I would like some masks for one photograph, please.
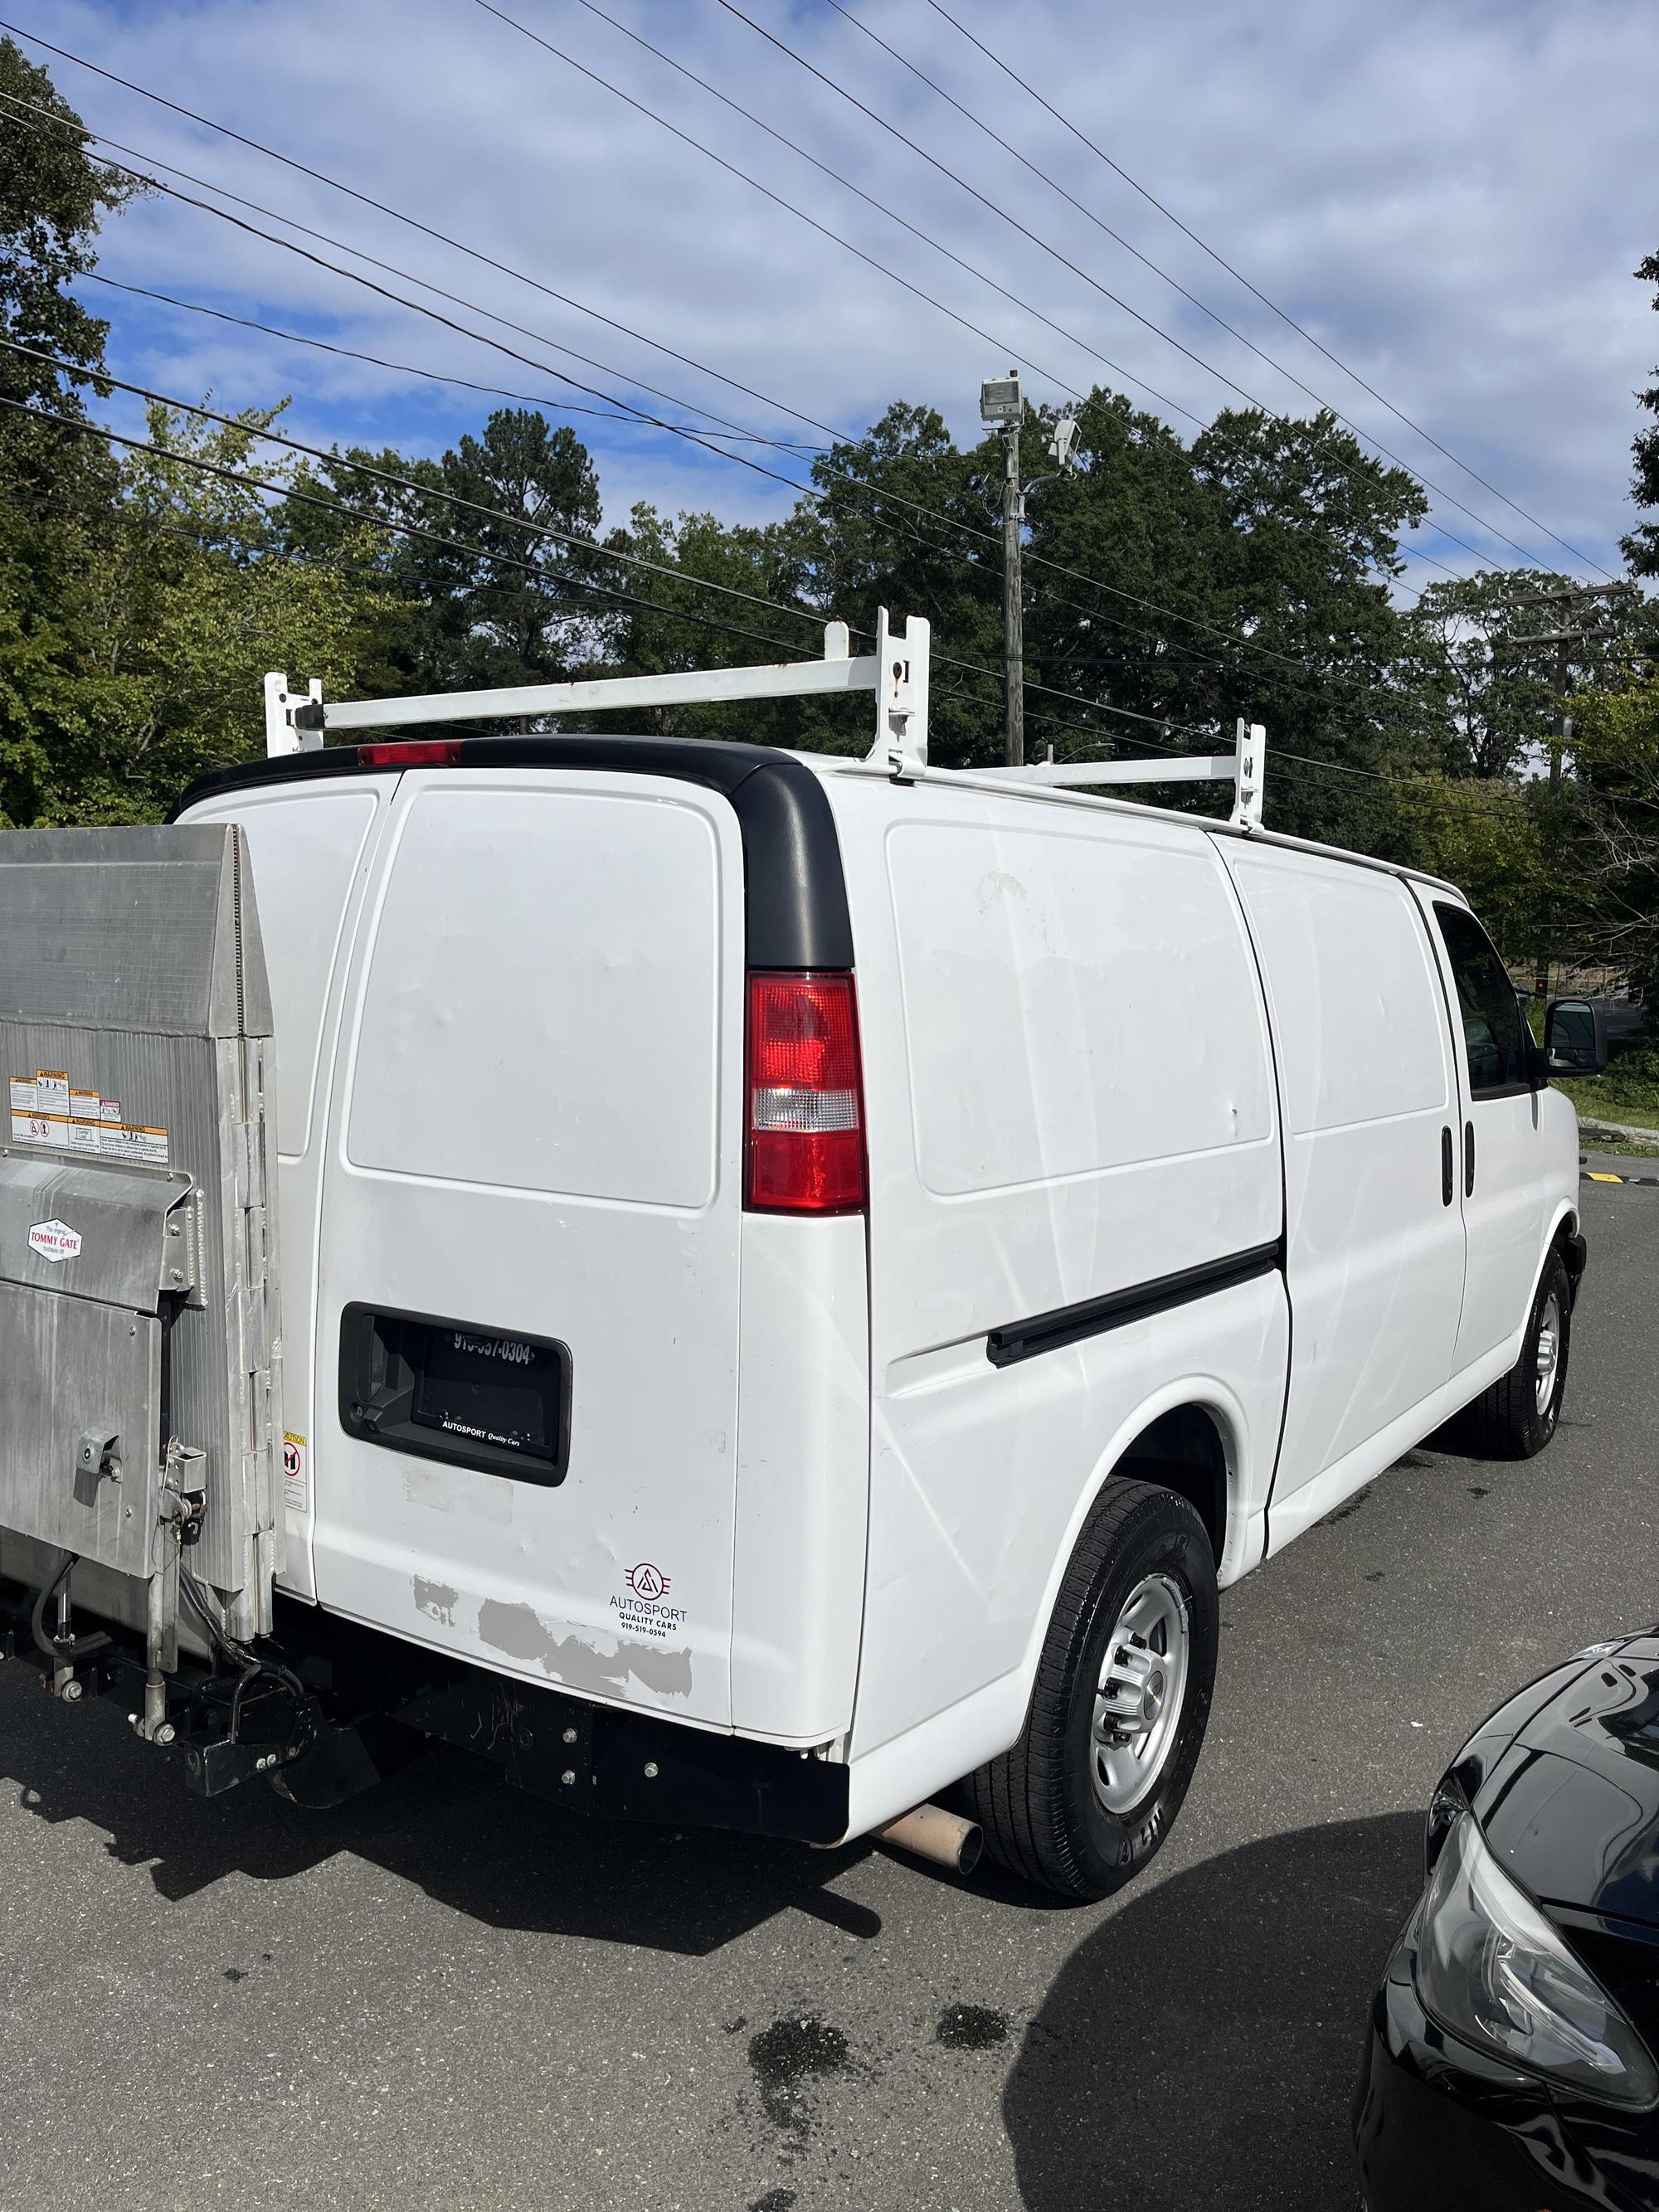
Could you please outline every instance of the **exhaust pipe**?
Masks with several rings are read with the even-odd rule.
[[[933,1803],[925,1803],[872,1832],[875,1839],[958,1873],[969,1874],[978,1862],[982,1850],[982,1832],[979,1825]]]

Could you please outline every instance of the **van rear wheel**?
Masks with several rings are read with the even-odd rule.
[[[1014,1874],[1075,1899],[1097,1899],[1123,1886],[1152,1858],[1172,1826],[1191,1779],[1207,1724],[1218,1645],[1218,1603],[1213,1558],[1201,1520],[1187,1499],[1156,1486],[1117,1477],[1107,1482],[1083,1531],[1064,1577],[1041,1658],[1024,1730],[1012,1747],[967,1780],[963,1794],[993,1856]]]
[[[1560,1251],[1554,1249],[1546,1264],[1529,1317],[1519,1359],[1512,1369],[1465,1409],[1453,1425],[1453,1441],[1478,1456],[1518,1461],[1536,1455],[1551,1441],[1558,1425],[1570,1353],[1572,1295],[1570,1279]]]

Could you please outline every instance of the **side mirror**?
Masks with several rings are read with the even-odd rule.
[[[1583,999],[1553,1000],[1547,1009],[1544,1036],[1544,1057],[1550,1073],[1590,1076],[1602,1073],[1607,1065],[1608,1051],[1605,1009],[1600,1003]]]

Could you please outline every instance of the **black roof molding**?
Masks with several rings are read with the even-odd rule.
[[[458,739],[461,769],[529,767],[611,770],[695,782],[725,796],[737,813],[744,850],[746,957],[750,968],[847,969],[853,966],[853,942],[840,851],[832,814],[819,778],[796,758],[769,748],[718,740],[584,734],[522,738],[466,737]],[[168,818],[174,821],[191,805],[242,789],[384,771],[363,765],[354,744],[241,763],[204,775],[190,787]],[[390,730],[377,743],[396,743],[397,733]]]

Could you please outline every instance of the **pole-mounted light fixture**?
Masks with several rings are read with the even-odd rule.
[[[983,380],[981,387],[980,407],[981,424],[987,428],[999,428],[1018,425],[1024,416],[1024,403],[1017,371],[1012,369],[1006,377]]]

